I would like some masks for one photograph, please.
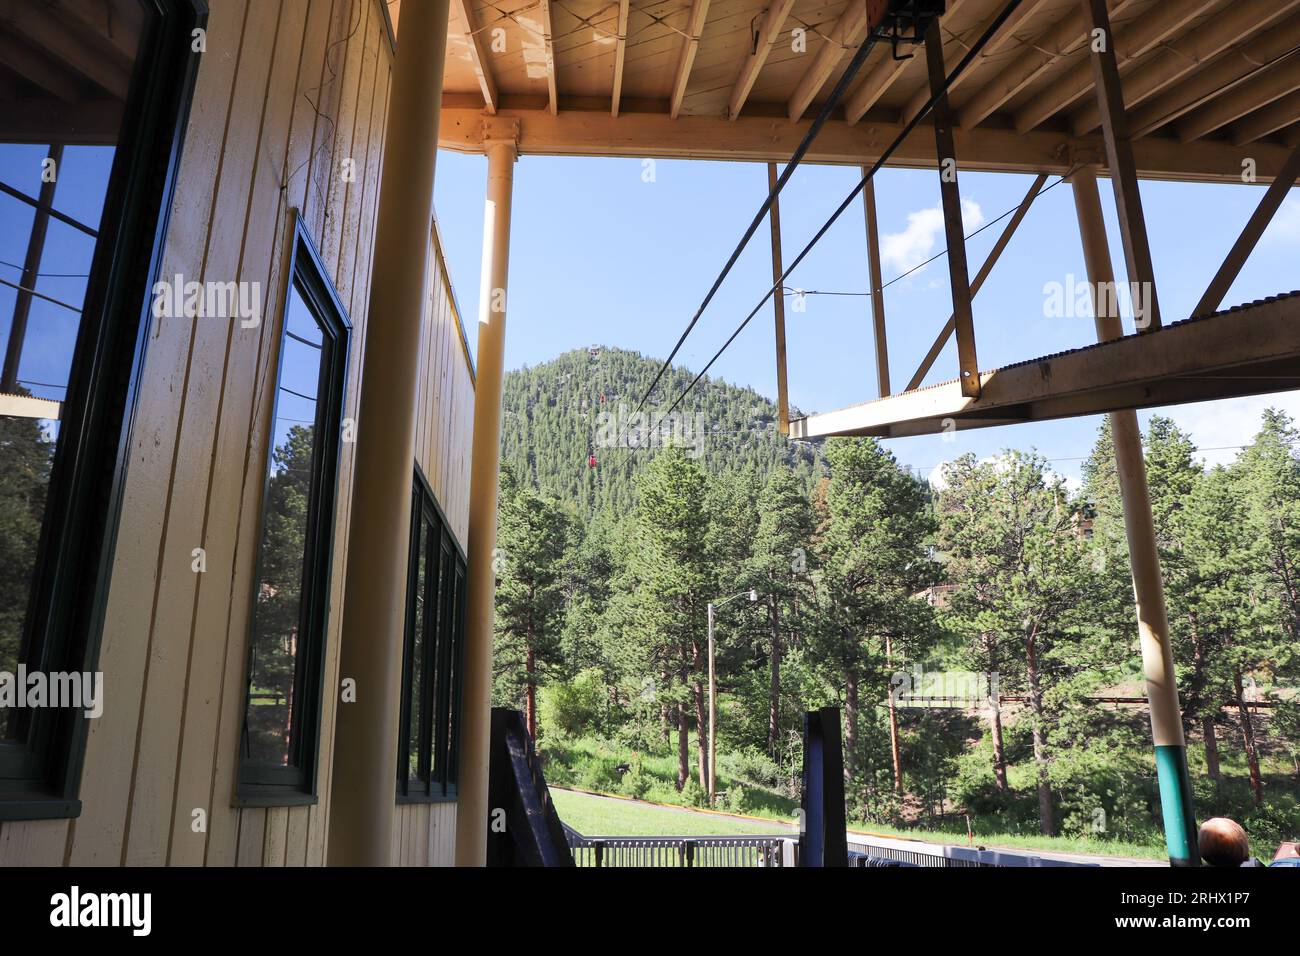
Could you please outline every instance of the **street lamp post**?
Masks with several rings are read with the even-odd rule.
[[[751,603],[758,601],[757,589],[750,589],[733,595],[718,602],[710,602],[707,607],[708,615],[708,670],[709,692],[708,749],[708,803],[711,808],[715,802],[716,788],[716,698],[717,694],[716,681],[714,625],[716,609],[736,598],[747,595]]]

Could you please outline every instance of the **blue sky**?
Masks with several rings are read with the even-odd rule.
[[[652,182],[644,182],[642,160],[522,157],[515,167],[506,367],[539,364],[568,349],[600,344],[666,356],[765,194],[767,173],[763,164],[657,161]],[[1071,189],[1064,184],[1039,197],[973,305],[980,363],[985,369],[1089,343],[1095,336],[1092,318],[1046,318],[1044,284],[1086,278]],[[1163,316],[1167,322],[1187,316],[1259,199],[1263,186],[1142,183]],[[790,401],[804,411],[825,411],[875,397],[870,301],[867,297],[807,296],[802,314],[787,300]],[[1092,446],[1099,419],[1092,417],[923,437],[891,440],[887,443],[902,462],[925,471],[968,451],[988,456],[1008,447],[1039,450],[1070,480]],[[438,158],[436,204],[452,278],[474,347],[486,164],[482,157],[442,151]],[[939,201],[936,173],[885,169],[876,182],[886,282],[944,245],[931,213]],[[885,290],[892,378],[896,390],[905,384],[951,310],[946,260],[941,259]],[[771,285],[767,225],[763,225],[675,361],[698,371]],[[1300,189],[1293,192],[1226,299],[1225,306],[1300,288]],[[861,200],[852,205],[788,281],[793,288],[864,292],[869,285]],[[784,254],[789,262],[858,180],[856,169],[801,165],[781,196]],[[1300,392],[1166,409],[1207,450],[1251,441],[1263,408],[1275,404],[1300,417]],[[775,396],[772,308],[767,304],[710,373]],[[993,219],[1018,205],[1033,178],[1021,175],[964,173],[960,182],[972,224]],[[1100,181],[1118,280],[1126,275],[1108,180]],[[1000,222],[967,244],[972,277],[1003,227]],[[949,343],[926,383],[955,377],[955,347]],[[1231,460],[1234,450],[1204,452],[1209,462]]]

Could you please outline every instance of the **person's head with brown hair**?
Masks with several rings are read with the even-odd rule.
[[[1208,865],[1215,867],[1239,867],[1249,859],[1249,846],[1246,832],[1239,824],[1229,818],[1217,817],[1205,821],[1199,829],[1198,842],[1200,855]]]

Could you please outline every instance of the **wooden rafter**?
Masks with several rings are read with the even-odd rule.
[[[884,304],[877,210],[875,196],[874,179],[868,178],[863,193],[869,272],[871,284],[871,296],[878,393],[882,398],[891,394],[885,308]],[[869,168],[864,166],[863,175],[868,176]]]
[[[1158,45],[1176,34],[1217,4],[1219,0],[1184,0],[1178,3],[1165,4],[1137,18],[1125,29],[1116,31],[1115,50],[1118,68],[1122,71]],[[1093,83],[1092,64],[1085,58],[1040,92],[1015,114],[1015,127],[1020,133],[1035,128],[1088,93]]]
[[[1243,266],[1287,196],[1292,186],[1300,176],[1300,148],[1297,148],[1280,174],[1269,187],[1202,297],[1193,311],[1193,317],[1208,315],[1217,311]]]
[[[1270,105],[1247,116],[1232,127],[1231,138],[1234,145],[1246,145],[1278,131],[1287,128],[1300,121],[1300,90],[1279,99]]]
[[[611,115],[617,117],[619,113],[624,71],[628,25],[630,10],[630,0],[618,0],[618,9],[615,46],[614,69],[612,82],[611,105]]]
[[[1176,323],[1150,335],[1128,336],[1069,352],[981,373],[983,388],[978,398],[963,396],[955,380],[791,422],[790,437],[806,439],[834,435],[872,435],[886,437],[939,433],[955,421],[960,430],[1011,423],[1025,422],[1289,390],[1300,386],[1300,297],[1290,296],[1261,302],[1199,320]]]
[[[489,55],[473,11],[470,0],[452,0],[452,9],[455,16],[459,19],[469,54],[472,67],[477,77],[484,101],[486,111],[490,114],[496,114],[498,97],[496,85],[489,63]]]
[[[672,121],[664,108],[610,116],[608,97],[566,98],[566,109],[557,116],[548,114],[540,97],[511,97],[503,94],[498,116],[520,121],[520,151],[534,155],[607,156],[700,159],[726,161],[786,162],[812,123],[808,119],[795,123],[747,110],[734,122],[723,116],[682,116]],[[983,128],[953,131],[962,171],[1047,172],[1060,176],[1081,163],[1106,163],[1104,145],[1098,136],[1076,139],[1062,132],[1038,131],[1021,135],[1010,129]],[[1132,144],[1139,175],[1145,179],[1240,183],[1242,150],[1223,140],[1203,140],[1184,145],[1166,136],[1151,136]],[[827,124],[808,150],[805,162],[854,166],[873,161],[902,129],[902,123],[883,121],[852,125],[836,121]],[[444,94],[441,115],[440,147],[476,153],[483,152],[481,97],[474,94]],[[889,162],[896,168],[934,169],[934,139],[929,129],[921,126],[904,139]],[[1249,154],[1256,162],[1259,183],[1271,182],[1291,152],[1283,146],[1265,141],[1254,144]]]
[[[931,94],[936,100],[932,115],[940,180],[941,207],[943,214],[960,374],[961,391],[965,396],[979,397],[980,381],[976,350],[960,192],[957,174],[957,158],[952,127],[952,113],[944,87],[946,73],[939,25],[937,20],[931,23],[926,35],[925,48]]]
[[[1300,7],[1300,0],[1245,0],[1230,5],[1218,15],[1172,42],[1164,43],[1124,78],[1125,105],[1131,112],[1140,104],[1176,83],[1234,45],[1272,26]],[[1071,129],[1075,135],[1085,135],[1098,129],[1101,117],[1094,101],[1086,101],[1071,118]]]
[[[1294,16],[1245,43],[1233,48],[1188,77],[1182,82],[1153,97],[1130,113],[1130,129],[1135,138],[1143,137],[1177,120],[1213,98],[1258,74],[1262,64],[1270,63],[1300,45],[1300,16]]]
[[[867,3],[853,0],[839,17],[827,38],[800,79],[787,103],[787,115],[791,121],[798,121],[831,76],[846,54],[858,47],[867,35]]]
[[[1088,25],[1082,11],[1076,8],[1070,10],[1059,20],[1040,34],[1028,45],[1028,49],[1005,69],[975,93],[959,110],[959,125],[966,129],[973,129],[1047,71],[1063,57],[1080,48],[1088,36]],[[1116,14],[1134,4],[1137,0],[1121,0],[1115,6]]]
[[[50,60],[9,36],[0,35],[0,64],[13,71],[16,75],[41,88],[55,98],[66,103],[75,103],[81,98],[80,89],[75,79]]]
[[[548,96],[548,110],[553,116],[558,114],[558,96],[552,21],[551,0],[539,0],[542,25],[544,54],[547,78]]]
[[[1178,137],[1183,143],[1201,138],[1248,115],[1258,109],[1300,89],[1300,69],[1296,68],[1300,57],[1293,56],[1253,75],[1249,81],[1218,97],[1189,115],[1177,124]]]
[[[22,3],[10,5],[11,17],[10,26],[28,41],[119,99],[125,99],[130,81],[130,73],[115,51],[111,54],[106,38],[101,44],[85,36],[81,31],[73,29],[39,5]]]
[[[693,0],[686,27],[686,35],[683,39],[675,73],[670,102],[669,116],[675,119],[679,114],[709,8],[709,0]]]
[[[970,287],[969,296],[973,301],[1014,234],[1025,217],[1047,178],[1047,174],[1038,174],[1017,210],[990,251]],[[909,381],[906,391],[918,388],[956,328],[956,317],[954,313],[940,331],[917,370]]]
[[[777,38],[782,31],[795,0],[772,0],[756,35],[753,47],[744,60],[738,77],[733,86],[728,108],[728,117],[733,120],[738,117],[764,65]]]
[[[949,88],[949,95],[973,77],[988,58],[998,53],[1015,38],[1013,31],[1024,24],[1046,4],[1049,0],[1024,0],[987,44],[981,55],[971,63],[967,70],[955,77]],[[922,84],[900,114],[901,120],[910,121],[928,102],[930,94],[928,84]],[[978,37],[983,35],[1001,13],[1000,4],[970,36]],[[949,0],[947,16],[959,7],[961,0]]]
[[[850,124],[855,124],[871,109],[901,75],[909,60],[895,60],[891,55],[887,55],[870,70],[861,84],[845,99],[845,119]]]
[[[1107,156],[1115,195],[1129,281],[1143,290],[1144,310],[1138,318],[1140,331],[1151,331],[1161,328],[1161,317],[1149,240],[1138,182],[1138,177],[1117,64],[1115,34],[1106,7],[1106,0],[1080,0],[1082,9],[1089,15],[1091,29],[1103,32],[1107,40],[1100,48],[1092,46],[1090,57],[1094,74],[1094,87],[1100,110]]]

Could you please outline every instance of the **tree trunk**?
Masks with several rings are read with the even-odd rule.
[[[1234,676],[1235,689],[1245,751],[1247,756],[1250,779],[1256,805],[1263,804],[1263,791],[1252,720],[1244,699],[1244,691],[1241,673],[1237,672]]]
[[[680,703],[676,705],[678,729],[678,762],[677,791],[682,791],[689,774],[689,725],[686,708]]]
[[[661,736],[666,745],[669,741],[671,736],[670,727],[670,717],[671,709],[669,704],[665,702],[660,704],[660,718]],[[661,691],[668,687],[669,681],[668,671],[664,670],[659,673],[660,682],[657,690]]]
[[[528,733],[535,741],[537,732],[536,721],[536,706],[535,651],[530,633],[526,659],[526,720]]]
[[[1003,794],[1008,791],[1008,785],[1002,723],[1000,711],[1000,690],[994,687],[994,676],[997,671],[997,658],[994,652],[994,643],[988,633],[981,636],[989,659],[989,701],[991,709],[991,731],[993,746],[993,767],[996,789]]]
[[[999,702],[993,700],[992,709],[991,730],[993,741],[993,766],[996,789],[1000,792],[1006,792],[1008,788],[1002,725]]]
[[[858,769],[857,727],[858,709],[858,682],[856,676],[850,673],[845,677],[845,728],[843,753],[844,759],[844,770],[846,785],[846,792],[850,791]]]
[[[1221,780],[1221,775],[1215,719],[1213,715],[1208,714],[1202,717],[1202,727],[1207,767],[1207,776],[1216,781]]]
[[[895,696],[891,671],[890,683],[887,688],[888,698],[888,710],[890,729],[892,766],[895,791],[901,794],[903,788],[902,781],[898,721],[895,700]],[[885,642],[887,669],[892,668],[892,639],[886,635]]]
[[[1045,736],[1043,726],[1043,698],[1037,666],[1036,629],[1027,636],[1027,672],[1033,716],[1032,733],[1034,756],[1036,766],[1037,788],[1040,813],[1040,829],[1043,835],[1054,837],[1055,833],[1051,786],[1049,778]]]
[[[695,717],[697,728],[697,745],[698,749],[697,764],[701,789],[708,794],[708,722],[706,698],[704,687],[702,681],[696,680],[693,686]]]
[[[779,733],[779,720],[781,677],[781,667],[783,651],[780,633],[779,604],[774,596],[770,603],[770,674],[769,697],[768,732],[767,749],[770,756],[776,759]]]

